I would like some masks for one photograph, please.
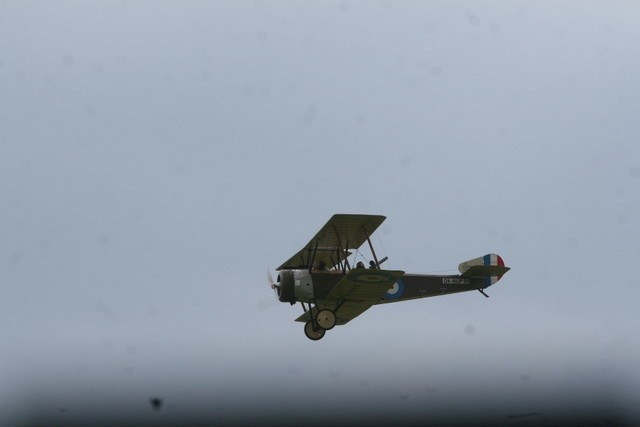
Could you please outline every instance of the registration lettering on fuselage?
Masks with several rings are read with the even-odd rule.
[[[443,284],[454,285],[469,285],[471,284],[471,280],[466,278],[443,278],[442,281]]]

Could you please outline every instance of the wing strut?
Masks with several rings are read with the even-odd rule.
[[[375,262],[376,268],[380,269],[380,263],[379,263],[375,252],[372,244],[370,240],[369,234],[366,229],[366,228],[363,227],[364,232],[371,251]]]
[[[314,249],[313,254],[311,257],[311,259],[309,265],[309,272],[311,273],[316,255],[318,247],[318,240],[316,240],[316,243]]]
[[[349,254],[347,249],[342,246],[341,239],[337,229],[335,225],[332,224],[332,226],[336,235],[338,245],[338,249],[344,252],[344,261],[343,272],[345,272],[347,268],[351,271],[351,268],[347,259]],[[346,242],[347,244],[347,248],[348,246],[348,242]]]

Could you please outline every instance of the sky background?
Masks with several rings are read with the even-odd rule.
[[[452,420],[461,413],[495,422],[566,422],[582,416],[602,422],[630,422],[640,419],[638,276],[640,246],[640,4],[632,1],[453,2],[447,1],[217,1],[1,1],[0,6],[0,410],[5,424],[86,424],[88,420],[149,423],[286,421],[290,414],[356,421],[372,414],[397,421]],[[296,318],[302,310],[276,301],[265,275],[299,250],[334,213],[368,213],[388,216],[373,240],[387,267],[415,273],[453,272],[461,261],[498,252],[512,269],[485,297],[476,292],[375,307],[346,326],[331,330],[319,343],[308,340]],[[148,399],[162,398],[162,409],[154,411]]]

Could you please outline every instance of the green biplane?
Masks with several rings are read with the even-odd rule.
[[[385,270],[380,267],[388,258],[378,259],[370,239],[371,234],[381,225],[386,217],[378,215],[335,214],[304,247],[277,268],[279,273],[275,282],[269,273],[269,282],[277,294],[279,301],[293,305],[300,302],[304,313],[295,320],[304,323],[304,333],[310,340],[318,340],[337,325],[345,325],[374,305],[476,290],[488,297],[484,290],[498,281],[509,269],[498,255],[490,254],[464,262],[459,265],[460,274],[450,275],[407,274],[399,270]],[[366,241],[373,257],[367,269],[361,261],[353,267],[348,260]]]

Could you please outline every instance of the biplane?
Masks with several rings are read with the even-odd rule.
[[[370,237],[386,218],[379,215],[335,214],[304,247],[276,269],[279,273],[275,282],[269,273],[269,281],[279,300],[293,305],[299,302],[304,312],[295,321],[303,322],[305,335],[312,340],[321,340],[326,332],[339,325],[345,325],[374,305],[476,290],[486,296],[485,289],[497,282],[510,268],[505,266],[501,256],[490,254],[459,264],[459,275],[408,274],[399,270],[386,270],[380,267],[388,258],[378,259]],[[367,268],[362,261],[351,266],[349,259],[367,241],[372,257]]]

